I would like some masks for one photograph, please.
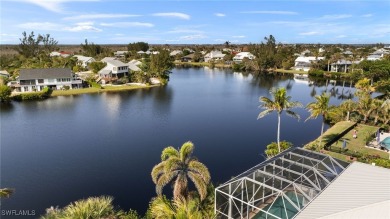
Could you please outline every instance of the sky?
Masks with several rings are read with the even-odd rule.
[[[36,34],[49,34],[61,44],[82,44],[86,39],[97,44],[125,44],[142,41],[152,44],[222,44],[227,41],[235,44],[260,43],[266,36],[273,35],[277,42],[288,43],[329,43],[333,44],[390,43],[390,0],[362,0],[358,1],[350,0],[339,1],[331,0],[275,0],[271,1],[253,0],[234,1],[230,0],[221,1],[215,0],[201,1],[179,0],[173,1],[165,0],[28,0],[0,0],[0,44],[18,44],[24,30],[29,34],[32,30]]]

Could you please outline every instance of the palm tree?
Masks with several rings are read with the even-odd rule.
[[[183,197],[176,198],[172,202],[164,196],[160,196],[153,199],[150,204],[150,213],[152,218],[159,219],[165,219],[169,218],[174,219],[180,219],[184,218],[191,219],[203,219],[201,210],[200,212],[199,204],[200,204],[199,200],[195,198],[193,199],[188,199],[188,200]]]
[[[8,197],[14,193],[14,189],[6,188],[2,188],[4,189],[0,189],[0,198],[10,198]]]
[[[192,142],[188,141],[182,145],[180,149],[178,150],[171,146],[167,147],[162,151],[161,158],[161,163],[155,165],[153,169],[151,174],[153,182],[156,184],[156,191],[159,196],[161,196],[163,187],[175,178],[174,187],[173,193],[175,198],[185,197],[188,192],[188,177],[193,182],[202,200],[206,197],[207,193],[207,186],[210,181],[210,174],[207,168],[203,163],[199,162],[196,158],[192,157],[194,146]]]
[[[296,113],[291,110],[293,108],[302,106],[302,104],[298,102],[290,102],[291,96],[287,96],[287,93],[285,88],[277,88],[279,89],[272,88],[270,92],[273,98],[273,100],[263,96],[259,97],[259,101],[263,103],[258,107],[260,107],[266,110],[260,112],[257,119],[260,119],[274,111],[276,111],[278,115],[278,121],[277,138],[278,150],[279,154],[281,152],[280,141],[280,123],[281,115],[284,110],[286,111],[287,115],[291,116],[294,118],[300,119],[300,116]]]
[[[321,130],[321,134],[320,139],[319,146],[321,146],[322,140],[323,131],[324,131],[325,118],[327,114],[330,110],[331,108],[329,105],[330,95],[326,93],[321,94],[323,95],[319,95],[315,96],[316,101],[314,102],[309,103],[306,107],[310,113],[310,116],[304,121],[306,121],[310,119],[316,119],[320,114],[323,118]]]
[[[342,102],[340,106],[342,110],[347,112],[346,121],[349,121],[350,119],[350,114],[355,108],[356,110],[356,103],[350,99],[347,100],[343,102]]]

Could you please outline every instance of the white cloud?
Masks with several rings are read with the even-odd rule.
[[[52,11],[58,13],[63,13],[65,9],[64,5],[62,4],[69,2],[86,2],[99,1],[97,0],[14,0],[16,1],[29,3],[34,4],[43,8],[47,10]]]
[[[232,36],[232,38],[245,38],[247,36],[241,35],[239,36]]]
[[[71,27],[67,27],[63,29],[72,32],[101,32],[102,30],[93,26],[93,22],[83,22],[81,23],[76,23],[76,26]]]
[[[222,13],[216,13],[213,15],[220,17],[225,17],[226,15]]]
[[[60,30],[62,27],[63,26],[55,23],[47,22],[27,22],[29,23],[24,23],[17,25],[17,27],[30,30]]]
[[[204,31],[199,30],[195,29],[179,28],[174,28],[173,30],[165,32],[169,34],[184,33],[190,33],[197,34],[204,33]]]
[[[335,37],[337,38],[346,38],[348,36],[341,34],[343,35],[339,35]]]
[[[137,17],[142,15],[126,14],[84,14],[82,15],[72,16],[63,18],[63,20],[73,20],[90,19],[95,19],[112,18],[120,18],[133,17]]]
[[[314,31],[309,31],[311,32],[305,32],[299,33],[299,35],[308,36],[315,35],[319,35],[322,33]]]
[[[207,37],[201,34],[195,34],[197,35],[193,35],[181,36],[180,39],[183,40],[194,40],[207,38]]]
[[[251,14],[270,14],[287,15],[296,15],[299,13],[292,11],[244,11],[240,13]]]
[[[152,16],[167,17],[171,17],[183,19],[188,20],[190,19],[190,16],[187,14],[175,12],[171,12],[167,13],[156,13],[152,14]]]
[[[371,14],[365,14],[360,17],[366,17],[366,18],[374,16]]]
[[[118,28],[125,27],[154,27],[154,24],[150,23],[138,22],[116,22],[112,23],[103,23],[99,24],[102,26],[113,27],[120,27]]]
[[[340,19],[349,18],[353,16],[349,14],[334,14],[332,15],[325,15],[320,18],[323,19]]]

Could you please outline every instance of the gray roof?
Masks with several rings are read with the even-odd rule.
[[[107,60],[106,62],[114,66],[118,67],[122,66],[126,66],[128,65],[118,60]]]
[[[68,78],[72,77],[72,71],[68,68],[46,68],[44,69],[21,69],[20,72],[19,76],[19,80],[23,80],[40,79],[47,79],[64,78]]]
[[[385,168],[370,165],[357,162],[354,162],[331,184],[315,199],[302,211],[294,219],[328,218],[390,218],[390,170]]]

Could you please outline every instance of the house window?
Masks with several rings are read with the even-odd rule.
[[[55,81],[55,79],[48,79],[48,83],[54,83]]]
[[[24,91],[29,91],[29,90],[28,86],[25,86],[24,89]]]
[[[32,91],[36,91],[36,86],[32,86]]]
[[[44,79],[38,79],[38,82],[39,84],[44,83]]]

